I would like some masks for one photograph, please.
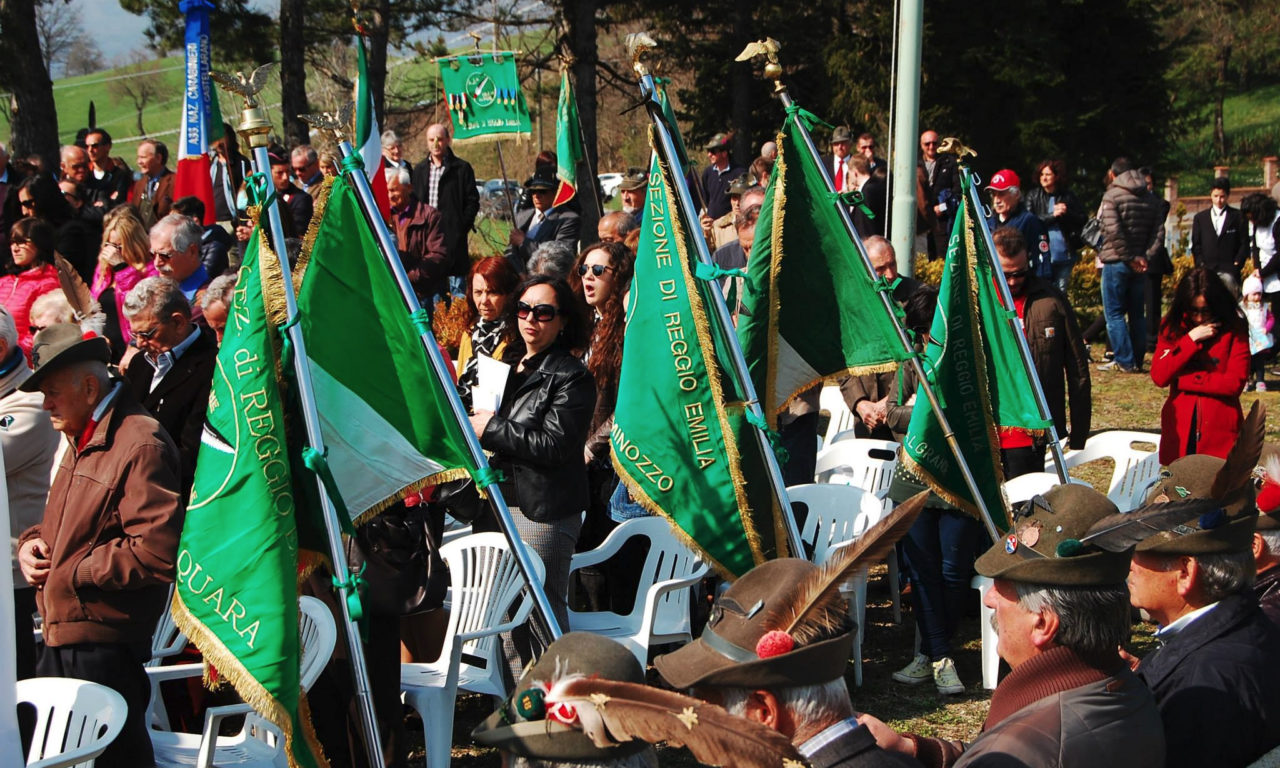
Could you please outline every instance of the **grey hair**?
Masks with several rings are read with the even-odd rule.
[[[1280,530],[1269,530],[1259,530],[1255,532],[1263,541],[1269,555],[1276,558],[1280,558]]]
[[[292,150],[291,156],[296,157],[303,156],[308,164],[318,163],[318,154],[311,145],[304,144],[296,147]]]
[[[1131,629],[1129,592],[1126,584],[1122,583],[1109,586],[1058,586],[1013,582],[1019,598],[1018,603],[1022,609],[1032,613],[1048,610],[1057,616],[1059,623],[1054,642],[1072,650],[1085,661],[1100,665],[1114,660],[1117,648],[1128,638]]]
[[[132,319],[145,312],[153,315],[158,319],[165,318],[176,312],[190,319],[191,307],[177,282],[165,277],[155,276],[141,280],[127,293],[123,306],[123,312],[127,318]]]
[[[600,221],[618,222],[616,229],[617,236],[624,239],[630,232],[639,228],[639,223],[636,217],[624,211],[616,211],[605,214]]]
[[[400,143],[400,139],[394,130],[389,129],[382,132],[380,139],[382,148],[386,149]]]
[[[100,391],[104,397],[110,390],[113,385],[111,373],[106,364],[99,360],[91,359],[71,363],[64,369],[71,372],[74,378],[91,376],[97,380]]]
[[[744,209],[740,207],[740,211],[735,221],[735,227],[738,232],[748,228],[754,228],[757,222],[762,209],[762,205],[752,205]]]
[[[822,684],[770,689],[797,724],[817,725],[834,723],[852,716],[853,710],[847,686],[842,677]],[[722,706],[732,715],[741,717],[745,715],[746,704],[751,691],[744,688],[721,688]]]
[[[224,274],[212,280],[203,293],[200,303],[202,310],[206,310],[216,302],[221,302],[229,309],[232,302],[232,295],[238,279],[238,274]]]
[[[1206,604],[1214,603],[1226,597],[1252,587],[1256,579],[1256,567],[1251,551],[1195,556],[1200,572],[1199,584]]]
[[[407,186],[412,186],[412,178],[410,172],[402,166],[386,167],[384,173],[387,182],[389,183],[393,180],[398,180],[400,184]]]
[[[600,761],[586,762],[568,762],[543,760],[518,756],[512,756],[510,763],[511,768],[658,768],[658,761],[654,747],[650,746],[638,752],[627,756]]]
[[[0,339],[2,339],[10,351],[17,347],[18,343],[18,337],[15,320],[9,310],[0,304]],[[4,147],[0,144],[0,152],[4,152]]]
[[[530,275],[544,275],[562,279],[567,277],[577,255],[571,242],[553,240],[541,243],[535,249],[528,263],[528,271]]]
[[[188,216],[174,212],[167,215],[153,227],[153,233],[157,228],[163,233],[167,233],[173,250],[184,254],[192,245],[199,246],[203,236],[203,227]]]

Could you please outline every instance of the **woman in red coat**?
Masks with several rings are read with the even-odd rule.
[[[1216,273],[1204,268],[1195,268],[1178,283],[1170,310],[1161,324],[1157,346],[1151,366],[1151,376],[1156,385],[1171,389],[1161,414],[1160,462],[1166,465],[1185,455],[1197,453],[1225,457],[1236,440],[1242,416],[1240,397],[1248,378],[1250,361],[1247,326],[1230,293]]]

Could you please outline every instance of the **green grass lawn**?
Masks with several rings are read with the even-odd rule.
[[[1280,84],[1259,87],[1246,93],[1229,96],[1224,102],[1224,124],[1228,138],[1230,175],[1234,186],[1258,186],[1262,184],[1261,158],[1280,152]],[[1158,169],[1161,174],[1173,174],[1179,177],[1180,195],[1207,195],[1214,175],[1213,166],[1218,162],[1213,150],[1211,117],[1207,116],[1201,129],[1180,141],[1163,161],[1166,166]]]

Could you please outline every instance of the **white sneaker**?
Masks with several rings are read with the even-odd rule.
[[[1267,392],[1267,386],[1265,381],[1258,381],[1256,385],[1255,391],[1260,392]]]
[[[891,677],[895,681],[912,685],[922,683],[934,678],[934,667],[929,658],[922,654],[917,654],[909,665],[898,671],[892,673]]]
[[[953,660],[947,656],[940,660],[932,663],[932,676],[939,693],[951,695],[965,692],[965,687],[958,677]]]

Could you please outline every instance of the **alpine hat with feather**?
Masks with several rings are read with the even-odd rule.
[[[713,687],[790,687],[825,683],[842,677],[846,671],[856,627],[849,617],[848,605],[840,590],[862,566],[884,557],[917,518],[928,496],[927,492],[916,495],[893,510],[851,544],[835,552],[821,568],[805,560],[790,558],[768,561],[745,573],[717,599],[701,637],[674,652],[656,657],[654,663],[661,676],[674,688]]]
[[[1147,502],[1176,501],[1180,499],[1203,499],[1215,502],[1214,508],[1192,521],[1148,538],[1137,545],[1137,551],[1155,554],[1178,555],[1202,555],[1249,552],[1259,518],[1255,500],[1255,472],[1262,453],[1266,409],[1256,400],[1241,426],[1237,439],[1226,459],[1200,454],[1187,455],[1172,462],[1161,473],[1156,483],[1148,492]]]
[[[1190,520],[1215,506],[1203,499],[1153,504],[1129,513],[1121,513],[1107,497],[1087,485],[1057,485],[1046,493],[1014,506],[1012,529],[976,561],[975,568],[983,576],[1033,584],[1073,587],[1096,587],[1123,583],[1128,576],[1131,551],[1136,542]]]
[[[36,392],[46,377],[52,372],[71,364],[93,360],[106,364],[110,362],[110,346],[105,338],[92,333],[83,332],[78,324],[60,323],[48,327],[35,335],[31,356],[35,372],[20,385],[21,391]]]

